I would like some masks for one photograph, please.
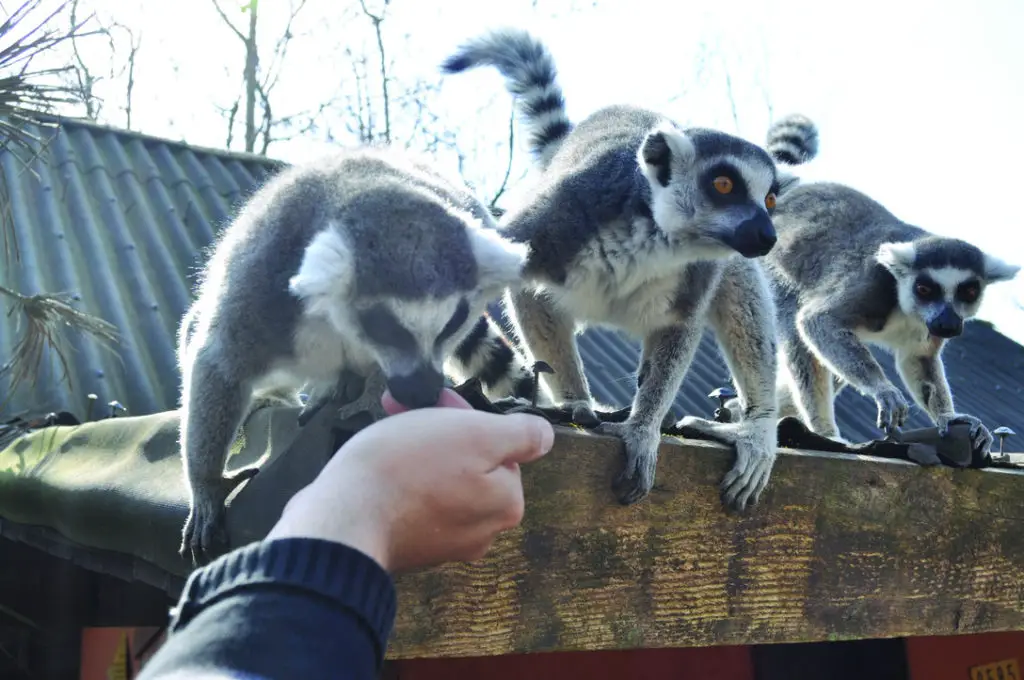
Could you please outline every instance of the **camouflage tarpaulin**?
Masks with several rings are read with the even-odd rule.
[[[130,556],[142,562],[135,577],[166,588],[166,575],[186,576],[191,566],[177,554],[187,510],[187,492],[178,445],[179,416],[177,410],[139,417],[112,418],[78,425],[43,428],[17,439],[0,452],[0,518],[4,523],[4,535],[14,522],[23,535],[26,527],[38,528],[40,536],[60,536],[75,549],[108,551],[113,556]],[[261,471],[228,499],[228,531],[232,547],[261,539],[278,518],[287,499],[316,476],[344,436],[329,408],[321,410],[301,431],[297,423],[298,408],[265,407],[254,412],[247,421],[229,459],[228,470],[258,462]]]

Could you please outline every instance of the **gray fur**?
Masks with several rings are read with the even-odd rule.
[[[894,353],[899,372],[913,399],[943,431],[952,421],[971,422],[974,445],[987,451],[993,437],[976,417],[956,413],[940,355],[945,345],[978,311],[987,285],[1014,278],[1019,267],[1005,263],[962,240],[939,237],[903,221],[865,194],[839,183],[804,183],[780,197],[774,217],[780,240],[764,261],[775,291],[784,379],[780,383],[780,401],[788,400],[810,428],[822,435],[839,438],[833,407],[835,396],[847,383],[877,402],[879,428],[886,430],[903,425],[910,409],[902,393],[886,376],[867,348],[870,343]],[[974,301],[957,298],[959,285],[978,286]],[[929,276],[935,293],[922,299],[914,290],[917,283],[927,282]]]
[[[367,392],[356,406],[382,416],[379,400],[386,382],[395,398],[415,408],[437,402],[446,361],[456,371],[467,363],[450,359],[475,329],[487,303],[520,280],[526,250],[501,238],[487,210],[468,190],[396,150],[363,148],[338,152],[328,159],[283,171],[253,196],[221,235],[202,274],[196,302],[184,316],[179,333],[179,364],[182,372],[181,433],[184,466],[190,491],[190,512],[180,549],[197,561],[225,548],[224,503],[230,491],[255,471],[247,470],[225,477],[224,466],[229,447],[245,414],[267,395],[295,395],[304,384],[312,388],[309,404],[324,402],[334,392],[343,374],[364,378]],[[487,345],[487,336],[476,339],[476,351]],[[477,359],[470,350],[462,357],[472,364]],[[527,372],[520,356],[517,366]]]
[[[626,422],[600,425],[599,430],[619,437],[625,442],[626,464],[615,485],[620,503],[636,503],[653,488],[661,424],[689,367],[703,329],[710,323],[734,372],[749,419],[735,426],[687,417],[685,423],[737,448],[736,464],[723,481],[724,501],[739,508],[755,503],[768,480],[776,453],[774,391],[757,385],[775,383],[776,353],[771,299],[762,271],[752,259],[770,248],[775,239],[765,198],[778,188],[775,164],[764,148],[715,130],[681,127],[655,112],[629,106],[608,106],[545,143],[536,160],[540,172],[532,192],[499,219],[504,235],[529,247],[526,289],[509,291],[505,300],[519,340],[529,357],[547,361],[556,371],[541,378],[554,400],[571,405],[578,423],[596,424],[591,397],[576,344],[575,332],[587,323],[620,328],[643,341],[637,393]],[[446,64],[449,72],[486,64],[495,65],[507,76],[510,93],[524,91],[524,74],[542,72],[547,90],[558,90],[551,61],[542,44],[524,31],[494,31],[467,44]],[[733,191],[726,199],[713,188],[713,180],[725,173],[733,179]],[[546,110],[552,120],[565,118],[563,101]],[[543,62],[544,68],[531,67],[528,54]]]

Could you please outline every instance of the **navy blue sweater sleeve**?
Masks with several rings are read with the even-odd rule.
[[[171,618],[167,640],[145,666],[138,680],[178,677],[275,679],[280,678],[363,680],[378,677],[395,616],[396,598],[392,578],[373,560],[357,550],[341,544],[316,539],[292,538],[257,543],[235,550],[191,574]]]

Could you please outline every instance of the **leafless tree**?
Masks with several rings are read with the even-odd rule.
[[[767,116],[767,125],[773,121],[774,110],[768,82],[767,55],[765,49],[757,59],[748,59],[746,52],[750,51],[750,45],[744,45],[745,52],[731,49],[727,42],[716,36],[709,36],[700,41],[689,73],[683,76],[675,94],[668,99],[668,104],[679,104],[685,113],[681,117],[684,124],[698,124],[690,115],[695,94],[700,92],[704,108],[699,124],[731,127],[734,134],[742,134],[751,127],[750,118]],[[752,106],[753,97],[743,95],[758,92],[759,105]]]
[[[124,116],[124,128],[132,129],[132,106],[136,77],[137,56],[141,45],[141,36],[125,24],[112,19],[103,21],[91,14],[92,32],[93,38],[104,37],[110,52],[102,75],[97,75],[98,69],[96,64],[88,65],[79,48],[80,37],[76,36],[69,39],[73,64],[66,75],[66,79],[84,108],[85,117],[98,122],[104,118],[102,114],[105,103],[97,92],[97,84],[104,80],[111,81],[124,80],[123,102],[118,107]],[[71,0],[69,7],[69,26],[77,26],[81,12],[79,0]]]
[[[212,0],[215,9],[222,20],[242,43],[245,57],[242,79],[242,94],[228,107],[219,107],[227,122],[226,145],[229,149],[234,139],[235,124],[240,110],[244,116],[244,151],[266,155],[271,144],[275,141],[287,140],[313,131],[324,112],[335,103],[329,96],[310,110],[282,115],[275,109],[273,93],[279,83],[290,45],[296,35],[294,25],[308,0],[290,0],[287,20],[269,55],[265,59],[261,58],[259,41],[259,0],[250,0],[241,10],[249,16],[244,32],[221,7],[220,0]]]
[[[389,32],[389,18],[395,4],[390,0],[379,0],[379,7],[370,6],[373,0],[358,0],[355,14],[346,18],[346,27],[354,34],[361,18],[363,27],[369,31],[364,42],[352,38],[342,51],[351,74],[338,111],[346,136],[356,142],[370,144],[382,143],[395,144],[436,157],[445,156],[454,158],[459,172],[470,185],[474,184],[466,167],[466,157],[491,157],[494,153],[489,147],[485,153],[477,153],[481,140],[468,141],[464,135],[458,135],[438,113],[436,105],[440,92],[440,74],[425,75],[419,70],[410,69],[404,78],[400,72],[407,63],[392,46],[409,42],[410,36],[397,36]],[[490,192],[482,192],[494,208],[512,181],[515,146],[514,123],[510,112],[507,147],[508,159],[500,184]],[[337,137],[328,130],[328,139]]]
[[[48,127],[35,114],[52,111],[59,106],[81,104],[77,91],[63,84],[73,64],[57,67],[37,67],[33,62],[42,55],[47,56],[79,39],[101,34],[89,27],[91,17],[67,25],[63,21],[73,9],[69,0],[61,0],[52,11],[40,0],[25,0],[7,16],[0,25],[0,155],[14,159],[18,168],[0,173],[0,209],[4,238],[4,273],[9,275],[21,262],[9,199],[8,172],[32,172],[31,163],[46,161],[45,141],[34,134],[30,129]],[[117,341],[116,329],[109,323],[72,306],[69,295],[62,293],[44,293],[28,294],[17,290],[0,276],[0,295],[10,302],[7,317],[25,329],[12,354],[0,367],[0,374],[10,380],[6,394],[11,395],[24,380],[35,384],[43,352],[47,345],[53,348],[64,370],[63,379],[68,377],[66,360],[60,340],[64,328],[76,329],[107,343]],[[0,408],[8,401],[4,396]]]

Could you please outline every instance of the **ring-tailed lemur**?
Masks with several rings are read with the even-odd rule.
[[[533,380],[521,357],[498,351],[502,335],[481,316],[486,305],[520,280],[526,249],[502,238],[485,206],[463,187],[394,149],[364,148],[339,152],[329,159],[284,170],[253,195],[218,240],[199,283],[197,300],[185,315],[179,333],[179,365],[182,372],[181,441],[191,506],[180,550],[198,562],[225,548],[224,502],[233,488],[256,472],[251,468],[225,476],[224,465],[235,433],[256,395],[296,393],[304,384],[314,387],[310,403],[330,396],[343,373],[366,378],[366,394],[345,411],[369,410],[376,417],[384,416],[379,400],[386,386],[397,401],[412,408],[436,404],[444,383],[443,370],[482,375],[490,385],[502,387],[516,371]]]
[[[748,416],[743,423],[724,424],[690,416],[679,422],[736,447],[736,463],[722,480],[723,502],[739,508],[755,503],[768,481],[776,454],[776,347],[772,301],[764,275],[754,259],[770,251],[776,240],[771,218],[777,188],[776,165],[761,147],[713,129],[684,129],[657,113],[627,105],[603,108],[576,125],[568,119],[553,60],[545,45],[524,30],[502,28],[467,42],[443,63],[442,70],[450,74],[489,64],[503,74],[529,132],[530,148],[539,170],[537,187],[498,220],[504,235],[529,247],[526,290],[510,291],[505,300],[526,354],[547,361],[556,371],[543,377],[556,400],[572,405],[576,422],[595,427],[597,423],[575,338],[578,327],[590,323],[620,328],[643,340],[638,386],[629,418],[623,423],[602,423],[597,430],[620,437],[625,442],[626,464],[614,484],[620,503],[639,502],[653,487],[662,420],[668,413],[706,325],[713,327]]]
[[[878,202],[853,188],[830,182],[798,183],[780,196],[774,218],[780,241],[763,260],[775,293],[780,339],[779,413],[797,415],[815,432],[842,441],[834,415],[834,398],[848,384],[877,402],[877,426],[885,432],[904,424],[910,407],[899,389],[887,377],[867,347],[875,344],[893,353],[900,376],[913,397],[944,434],[950,422],[969,422],[973,445],[986,452],[993,441],[991,433],[976,417],[956,412],[940,354],[948,340],[962,333],[963,323],[978,312],[987,285],[1014,278],[1019,269],[962,240],[939,237],[899,219]]]

